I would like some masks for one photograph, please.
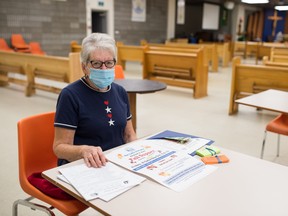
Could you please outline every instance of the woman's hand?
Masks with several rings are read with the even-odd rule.
[[[92,167],[99,168],[106,165],[107,160],[108,161],[103,152],[101,148],[102,147],[88,146],[82,146],[82,151],[81,149],[82,154],[82,158],[83,156],[85,162],[88,167]]]

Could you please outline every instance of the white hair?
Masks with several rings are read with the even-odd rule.
[[[98,49],[101,50],[107,50],[111,52],[113,55],[113,57],[116,61],[117,59],[117,49],[115,41],[110,35],[102,33],[92,33],[92,34],[84,38],[82,42],[81,57],[81,62],[83,63],[87,63],[90,59],[90,54],[94,51]]]

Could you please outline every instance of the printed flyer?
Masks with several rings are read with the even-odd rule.
[[[105,156],[111,161],[130,170],[150,177],[161,184],[175,191],[182,191],[196,182],[209,174],[216,169],[216,167],[205,165],[202,161],[195,158],[183,151],[178,151],[172,148],[164,147],[166,142],[168,147],[171,145],[171,141],[167,140],[153,139],[141,140],[133,142],[113,151]]]

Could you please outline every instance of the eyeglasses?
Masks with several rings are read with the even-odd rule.
[[[103,64],[108,68],[111,68],[115,66],[116,62],[116,61],[114,58],[113,60],[103,61],[105,62],[99,61],[90,61],[91,66],[96,69],[97,69],[101,68]]]

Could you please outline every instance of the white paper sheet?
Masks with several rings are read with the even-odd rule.
[[[96,198],[100,198],[106,201],[108,201],[122,193],[130,189],[145,180],[145,178],[128,171],[112,163],[108,162],[105,167],[97,168],[89,168],[84,164],[63,168],[59,168],[59,171],[70,183],[83,197],[84,199],[88,201]]]

